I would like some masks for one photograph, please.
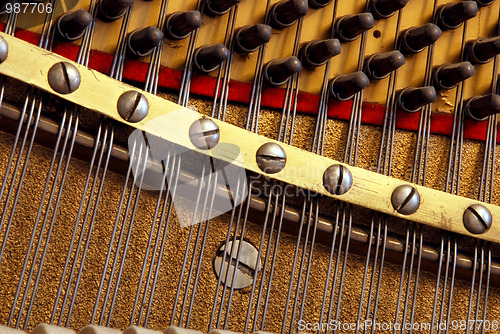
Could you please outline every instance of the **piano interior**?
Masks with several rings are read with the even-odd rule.
[[[498,219],[481,204],[461,219],[436,228],[439,212],[426,223],[412,221],[412,214],[427,200],[423,195],[413,208],[414,184],[497,206],[500,202],[497,114],[500,110],[497,80],[500,50],[499,1],[399,0],[265,0],[93,0],[69,1],[50,0],[31,3],[1,0],[0,88],[0,333],[28,332],[39,333],[130,331],[147,334],[146,329],[168,333],[254,333],[259,331],[271,333],[479,333],[500,331],[499,250],[500,234],[491,233]],[[333,187],[319,173],[318,180],[333,196],[319,194],[274,178],[293,156],[280,157],[281,150],[255,154],[261,173],[238,168],[243,177],[228,183],[229,164],[183,149],[175,142],[155,142],[132,125],[140,105],[140,93],[127,117],[120,121],[59,96],[75,92],[67,65],[63,69],[61,94],[48,76],[50,91],[20,77],[3,75],[10,58],[17,56],[8,34],[59,55],[206,116],[203,120],[216,119],[282,143],[338,161]],[[353,185],[348,166],[355,166],[407,182],[410,194],[393,207],[390,215],[343,201],[341,196]],[[219,131],[202,129],[203,140],[210,142]],[[19,72],[38,66],[36,59],[19,67]],[[443,201],[443,213],[454,208],[454,201]],[[134,138],[151,140],[139,150]],[[226,199],[229,207],[218,210],[213,206]],[[167,152],[163,158],[153,155],[154,148]],[[370,193],[370,187],[351,189]]]

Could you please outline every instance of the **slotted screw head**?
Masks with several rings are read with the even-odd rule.
[[[487,231],[491,227],[492,221],[492,216],[489,210],[484,206],[480,204],[473,204],[464,211],[463,220],[465,228],[470,232],[474,234],[481,234]]]
[[[189,136],[191,141],[194,146],[200,149],[207,150],[213,148],[218,144],[220,137],[220,131],[218,125],[212,120],[208,118],[201,118],[203,119],[196,120],[191,126],[189,130]]]
[[[252,284],[256,274],[260,268],[261,264],[257,249],[251,244],[245,240],[241,241],[241,247],[240,244],[240,240],[236,240],[233,246],[233,241],[229,241],[227,244],[223,244],[218,250],[213,263],[216,276],[221,279],[221,282],[229,287],[236,289],[242,289],[251,285]],[[236,260],[238,257],[238,266],[235,273]],[[226,255],[224,260],[224,250],[226,249]]]
[[[277,173],[281,171],[285,167],[286,161],[286,154],[282,147],[275,143],[266,143],[259,148],[256,154],[257,163],[260,169],[266,173],[271,174]]]
[[[61,62],[53,65],[50,69],[48,73],[48,80],[49,84],[53,90],[61,94],[68,94],[73,92],[79,87],[81,80],[80,74],[77,68],[73,64],[66,62]]]
[[[401,185],[394,190],[392,194],[391,201],[394,208],[398,213],[405,215],[409,215],[415,212],[419,208],[420,202],[420,196],[417,190],[413,186],[409,185]]]
[[[335,164],[327,168],[324,173],[323,178],[323,184],[327,191],[335,195],[340,195],[344,194],[349,191],[352,186],[353,180],[351,172],[344,166],[339,164]]]
[[[0,63],[3,63],[7,57],[8,53],[8,45],[4,38],[1,35],[0,37]]]
[[[120,96],[117,103],[117,108],[120,115],[126,121],[134,123],[139,122],[144,119],[147,115],[149,110],[149,105],[146,97],[142,94],[136,91],[127,91]]]

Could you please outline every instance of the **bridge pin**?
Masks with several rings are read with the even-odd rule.
[[[294,24],[296,20],[306,15],[308,8],[308,4],[307,0],[282,0],[277,3],[271,8],[270,15],[270,25],[277,29],[283,29],[290,26]]]
[[[367,76],[372,80],[379,80],[384,78],[390,74],[393,71],[404,65],[405,59],[403,55],[400,51],[395,50],[389,52],[381,53],[377,53],[368,57],[365,61],[364,67],[364,71]]]
[[[342,101],[349,100],[356,94],[368,86],[370,82],[369,79],[363,72],[360,71],[349,74],[341,75],[337,76],[330,81],[328,88],[331,95],[335,98]]]
[[[340,42],[336,39],[326,39],[328,40],[312,41],[306,44],[300,49],[299,54],[300,54],[299,58],[303,66],[309,68],[314,68],[322,65],[331,58],[339,54],[341,50]]]
[[[235,48],[237,52],[242,53],[248,53],[252,52],[256,50],[262,45],[268,42],[271,38],[272,30],[270,26],[263,24],[257,24],[250,26],[250,25],[242,27],[236,32],[235,37]]]
[[[471,77],[476,73],[473,66],[470,62],[466,61],[467,62],[463,62],[452,64],[445,64],[438,67],[434,72],[433,77],[434,81],[434,85],[437,89],[446,90],[451,89],[456,86],[461,82]]]
[[[242,0],[206,0],[205,5],[206,13],[211,16],[219,16],[224,14],[229,11],[232,7],[239,3]]]
[[[98,17],[103,21],[108,22],[116,20],[124,16],[127,9],[133,5],[133,0],[101,0],[98,4]]]
[[[165,25],[164,32],[166,37],[172,39],[181,39],[185,38],[191,34],[192,32],[200,27],[202,23],[201,19],[201,15],[199,11],[194,10],[192,11],[180,12],[176,12],[169,15],[166,20]]]
[[[349,42],[354,40],[361,34],[366,31],[370,29],[374,26],[374,16],[370,13],[366,12],[355,15],[347,15],[340,18],[335,22],[335,36],[342,42]]]
[[[163,33],[158,29],[152,26],[144,28],[135,30],[129,34],[127,41],[128,50],[130,55],[134,57],[142,57],[147,55],[151,53],[155,47],[159,46],[163,38]]]
[[[467,101],[464,109],[466,115],[475,120],[480,121],[485,120],[490,116],[500,113],[500,95],[494,94],[488,94],[481,96],[476,96],[471,98]]]
[[[78,10],[73,12],[69,12],[64,14],[58,19],[56,27],[57,27],[57,33],[60,38],[67,41],[73,41],[78,39],[83,36],[86,29],[92,21],[92,16],[88,12],[83,9]]]
[[[426,24],[418,27],[413,27],[408,29],[401,34],[400,39],[400,51],[406,54],[412,54],[420,52],[426,47],[434,43],[440,37],[442,32],[440,28],[436,25],[431,23]]]
[[[435,88],[432,86],[426,86],[424,87],[417,87],[419,88],[409,87],[404,89],[400,91],[397,99],[399,107],[406,111],[411,112],[416,112],[422,107],[426,105],[435,101],[437,97]]]
[[[278,86],[283,84],[294,74],[298,72],[302,69],[301,63],[297,57],[293,56],[283,59],[276,59],[269,62],[264,66],[263,70],[265,79],[267,83],[274,86]]]
[[[309,0],[308,3],[310,8],[316,9],[320,8],[325,7],[331,3],[333,1],[331,0]]]
[[[467,46],[467,54],[470,61],[474,64],[483,64],[488,62],[492,60],[496,55],[500,54],[500,36],[484,39],[479,39],[472,42]]]
[[[222,44],[217,44],[213,45],[205,45],[200,47],[195,50],[194,55],[194,64],[197,70],[201,72],[207,73],[214,70],[223,62],[229,57],[229,50]]]
[[[380,19],[384,19],[389,17],[393,15],[397,11],[403,8],[407,4],[409,0],[371,0],[369,6],[371,12],[375,18]]]
[[[454,29],[460,26],[464,22],[471,18],[475,17],[478,11],[478,7],[476,1],[463,1],[456,3],[450,3],[443,6],[437,11],[436,16],[437,20],[437,24],[441,29],[446,30]]]

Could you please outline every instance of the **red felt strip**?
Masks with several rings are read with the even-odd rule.
[[[215,96],[216,78],[194,73],[192,77],[191,88],[192,94],[210,97]],[[123,75],[123,81],[144,82],[149,65],[138,60],[128,59],[125,64]],[[385,105],[371,103],[363,103],[362,123],[381,126],[384,120]],[[232,102],[249,104],[251,95],[251,84],[231,80],[228,98]],[[453,120],[453,115],[438,113],[433,113],[431,123],[431,133],[450,136],[452,132]],[[264,87],[262,94],[261,106],[281,109],[285,98],[285,90],[280,88]],[[175,90],[179,89],[182,77],[182,71],[161,67],[158,83],[159,87]],[[91,54],[89,67],[105,74],[110,74],[113,59],[112,55],[93,50]],[[300,112],[313,114],[317,113],[320,96],[305,92],[299,92],[296,109]],[[464,126],[464,138],[485,141],[487,128],[487,121],[479,122],[467,119]],[[351,115],[352,101],[342,102],[330,100],[328,107],[328,117],[347,121]],[[409,113],[398,110],[396,128],[414,131],[418,130],[419,113]],[[79,51],[79,45],[54,41],[53,52],[75,61]],[[15,32],[17,37],[38,46],[40,35],[24,30],[20,30]],[[500,130],[496,142],[500,144]],[[4,24],[0,22],[0,29],[4,28]]]

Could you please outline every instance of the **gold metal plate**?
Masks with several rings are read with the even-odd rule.
[[[204,116],[192,110],[143,91],[149,103],[149,112],[146,118],[137,123],[130,123],[123,120],[117,112],[117,101],[124,92],[138,89],[28,43],[2,33],[9,47],[9,56],[0,66],[0,73],[17,79],[51,93],[83,107],[93,110],[113,119],[189,149],[197,151],[263,175],[256,162],[256,152],[262,144],[276,142],[285,150],[287,156],[286,165],[282,171],[272,175],[272,178],[324,195],[391,215],[462,234],[472,236],[465,228],[462,221],[465,209],[475,203],[480,203],[489,209],[493,217],[492,227],[485,233],[475,237],[499,243],[500,227],[495,221],[496,217],[500,217],[500,207],[421,186],[414,185],[421,197],[420,207],[415,213],[405,216],[396,212],[391,203],[391,194],[398,186],[409,183],[360,168],[341,164],[350,170],[353,178],[352,188],[344,195],[337,196],[330,193],[323,186],[323,173],[331,165],[341,163],[267,138],[215,119],[220,129],[220,141],[215,150],[203,151],[195,148],[190,141],[188,130],[193,123]],[[52,90],[48,82],[48,71],[55,64],[63,61],[71,63],[79,70],[81,77],[80,87],[74,92],[69,94],[60,94]],[[239,148],[239,156],[235,159],[234,146]]]

